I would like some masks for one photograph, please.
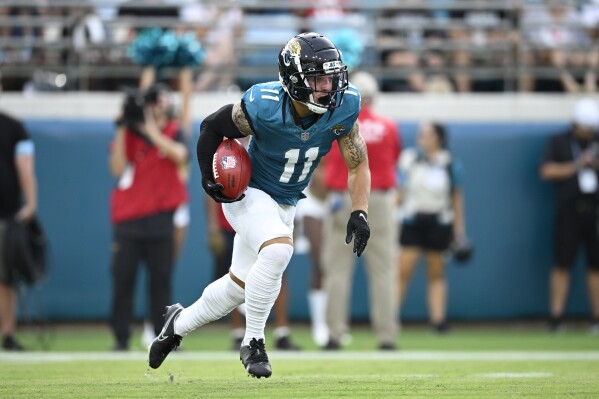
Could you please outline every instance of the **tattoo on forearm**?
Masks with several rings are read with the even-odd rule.
[[[233,105],[232,115],[233,121],[241,133],[247,136],[253,134],[252,129],[249,122],[246,117],[239,101]]]
[[[355,167],[365,159],[367,158],[367,154],[366,145],[363,138],[359,133],[359,126],[356,122],[349,134],[343,137],[341,143],[345,153],[347,154],[346,161],[350,162],[352,167]]]

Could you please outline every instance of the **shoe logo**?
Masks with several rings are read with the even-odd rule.
[[[359,217],[361,217],[367,222],[366,216],[362,213],[361,214],[360,212]]]
[[[161,335],[157,337],[157,341],[161,341],[160,342],[165,340],[169,338],[169,336],[163,336],[161,333]]]
[[[251,90],[250,93],[250,102],[253,102],[254,99],[253,94],[253,90]]]

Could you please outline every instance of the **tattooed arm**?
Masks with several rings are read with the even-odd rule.
[[[254,134],[254,132],[250,122],[245,113],[241,102],[236,102],[238,103],[233,104],[232,113],[232,118],[233,122],[237,127],[240,132],[245,136],[248,136]]]
[[[349,171],[348,182],[349,193],[352,201],[352,211],[361,210],[368,212],[368,202],[370,191],[370,173],[366,145],[363,138],[359,132],[359,125],[357,120],[350,132],[337,140],[343,157]]]

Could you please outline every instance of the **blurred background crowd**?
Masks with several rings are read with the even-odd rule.
[[[284,42],[298,32],[314,30],[352,46],[361,53],[361,64],[381,79],[382,91],[390,92],[597,92],[596,68],[599,62],[599,2],[595,0],[405,0],[309,0],[277,1],[234,0],[218,1],[167,0],[21,0],[20,2],[0,1],[0,58],[6,91],[90,90],[95,91],[115,91],[125,84],[137,82],[138,69],[130,54],[131,46],[147,28],[161,28],[196,41],[206,51],[195,79],[196,90],[203,91],[245,89],[258,81],[271,80],[276,68],[272,61]],[[165,71],[166,75],[176,76],[176,71]]]

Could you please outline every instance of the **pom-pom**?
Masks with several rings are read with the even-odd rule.
[[[201,45],[197,40],[195,34],[191,32],[186,33],[182,35],[178,35],[172,30],[168,30],[164,31],[159,28],[151,28],[142,30],[128,48],[128,54],[134,63],[145,66],[151,65],[157,68],[168,67],[194,67],[199,65],[203,62],[205,54]]]
[[[203,48],[197,39],[195,33],[191,32],[188,32],[178,37],[178,47],[174,59],[173,66],[178,67],[197,67],[204,61],[205,53]]]
[[[165,32],[159,28],[151,28],[140,31],[136,38],[131,44],[128,49],[128,54],[134,63],[146,66],[151,65],[157,68],[168,66],[173,63],[174,58],[178,45],[178,41],[175,34],[170,31]]]
[[[337,31],[333,34],[332,40],[341,53],[341,57],[344,64],[348,66],[348,70],[352,70],[359,66],[364,46],[361,39],[355,29],[345,28]]]

